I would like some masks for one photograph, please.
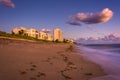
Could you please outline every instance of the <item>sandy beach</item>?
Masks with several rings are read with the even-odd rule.
[[[89,79],[97,77],[104,76],[105,74],[101,67],[98,65],[94,63],[87,60],[81,56],[75,53],[78,53],[76,49],[73,46],[75,45],[69,44],[58,43],[44,42],[34,42],[22,40],[15,40],[4,38],[0,38],[0,80],[89,80]]]

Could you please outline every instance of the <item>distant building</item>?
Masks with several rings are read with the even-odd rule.
[[[53,39],[53,38],[51,34],[47,34],[47,40],[52,41]]]
[[[45,33],[41,31],[39,32],[38,33],[38,37],[36,38],[41,39],[45,39],[46,33]]]
[[[26,31],[27,29],[23,27],[19,27],[21,28],[14,28],[12,31],[13,34],[19,34],[21,30]]]
[[[52,41],[53,40],[52,35],[47,33],[43,31],[38,32],[37,30],[32,28],[29,29],[22,27],[18,28],[14,28],[12,31],[13,34],[21,34],[22,33],[22,35],[30,36],[31,37],[39,39],[44,40]],[[21,31],[22,31],[23,32],[21,32]]]
[[[55,29],[54,30],[54,41],[58,41],[62,42],[63,40],[63,34],[61,30],[57,28]]]
[[[71,39],[64,39],[63,42],[66,43],[73,43],[75,42]]]
[[[38,33],[38,39],[47,40],[52,41],[52,35],[41,31],[39,32]]]
[[[32,28],[28,29],[26,29],[25,32],[26,35],[29,36],[36,38],[37,38],[37,30]]]

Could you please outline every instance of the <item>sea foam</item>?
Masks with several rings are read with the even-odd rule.
[[[106,76],[104,76],[92,79],[90,80],[120,80],[120,76],[119,78],[120,74],[120,54],[112,53],[114,52],[109,52],[105,50],[100,49],[96,49],[80,46],[78,47],[77,47],[80,51],[81,52],[83,53],[79,55],[81,55],[87,59],[90,60],[95,63],[100,65],[108,75]]]

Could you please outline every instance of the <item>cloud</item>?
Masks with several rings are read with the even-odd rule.
[[[120,43],[120,36],[118,36],[114,34],[108,34],[110,35],[106,35],[102,38],[96,38],[90,37],[86,39],[84,38],[80,38],[76,40],[76,42],[81,43],[97,43],[95,44],[104,43]]]
[[[80,26],[82,25],[78,22],[73,20],[70,21],[70,19],[67,23],[71,25]]]
[[[117,36],[113,34],[108,34],[110,35],[104,36],[105,37],[100,39],[100,40],[107,41],[120,41],[120,37]]]
[[[5,6],[12,8],[15,8],[15,6],[12,2],[11,0],[0,0],[0,5],[1,3],[4,7]]]
[[[78,13],[74,16],[70,16],[72,17],[70,18],[69,19],[70,22],[72,19],[73,23],[71,24],[72,23],[67,23],[71,25],[74,24],[72,25],[76,24],[76,21],[78,25],[81,24],[81,22],[87,24],[94,24],[101,23],[109,21],[112,17],[113,15],[113,11],[107,8],[103,9],[101,12],[93,13]],[[79,21],[79,24],[78,23]]]
[[[47,33],[51,32],[51,30],[49,29],[43,29],[40,31]]]

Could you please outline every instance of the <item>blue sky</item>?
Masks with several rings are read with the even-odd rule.
[[[115,36],[120,36],[120,4],[119,6],[120,0],[11,0],[11,3],[15,5],[12,7],[6,6],[2,4],[0,4],[0,30],[4,31],[9,32],[15,27],[26,26],[24,27],[30,28],[34,28],[38,30],[43,29],[41,28],[51,29],[51,30],[58,27],[58,28],[62,29],[63,33],[64,33],[64,37],[69,38],[75,39],[80,38],[86,38],[91,37],[96,38],[100,37],[103,38],[103,37],[111,34],[115,34]],[[109,21],[103,23],[95,24],[86,24],[82,23],[82,26],[78,26],[72,25],[67,24],[67,20],[68,21],[70,16],[73,16],[77,14],[78,13],[96,13],[100,12],[106,8],[108,8],[114,13],[112,17]],[[92,29],[89,29],[88,26],[92,26]],[[4,1],[5,0],[0,0],[0,1]]]

